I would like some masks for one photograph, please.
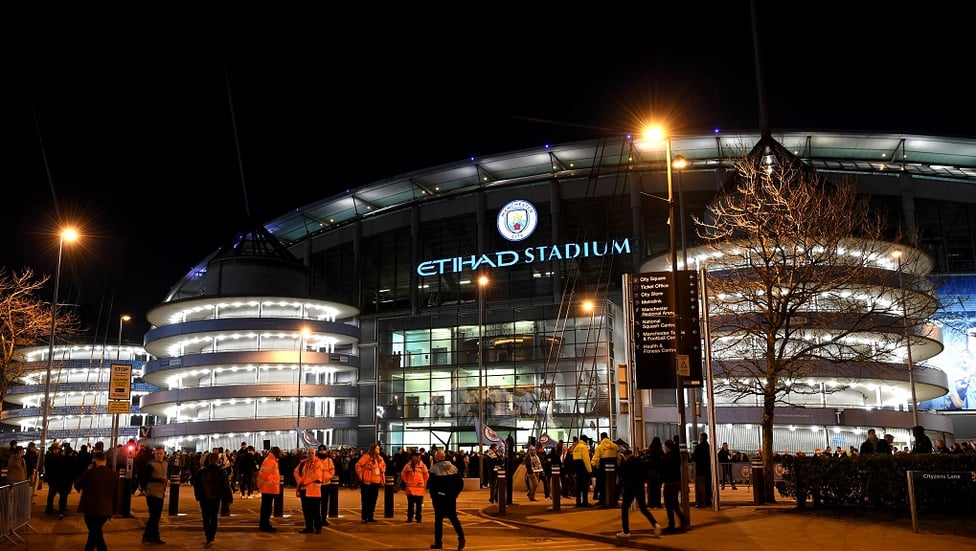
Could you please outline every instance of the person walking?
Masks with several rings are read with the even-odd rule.
[[[724,490],[727,483],[731,483],[731,490],[737,490],[732,470],[732,457],[728,443],[723,443],[721,448],[718,453],[717,458],[722,470],[721,489]]]
[[[259,530],[265,532],[276,532],[277,528],[271,525],[271,518],[274,500],[281,490],[281,474],[279,468],[279,459],[281,455],[280,447],[272,446],[262,461],[257,478],[257,488],[261,495],[261,501],[259,513]]]
[[[321,533],[322,527],[331,525],[328,520],[331,497],[331,486],[336,473],[336,467],[331,453],[324,444],[320,444],[317,449],[315,455],[316,461],[320,464],[322,480],[321,489],[321,497],[319,501],[319,511],[315,518],[317,523],[315,526],[315,533]]]
[[[105,523],[111,518],[115,511],[119,493],[116,490],[118,476],[107,467],[107,457],[104,451],[96,450],[92,455],[92,464],[73,484],[75,489],[82,493],[78,509],[83,515],[88,532],[88,536],[83,551],[107,551],[107,544],[104,537],[103,528]]]
[[[524,462],[526,470],[526,477],[528,484],[527,496],[530,501],[536,501],[536,495],[540,481],[540,477],[543,473],[542,463],[536,447],[532,445],[529,449]]]
[[[699,442],[695,447],[691,458],[695,465],[695,487],[696,507],[701,508],[711,507],[712,503],[711,468],[711,453],[707,434],[703,432],[699,436]]]
[[[461,551],[465,545],[465,538],[463,529],[457,515],[457,499],[463,488],[464,482],[460,472],[451,462],[447,461],[445,451],[438,449],[434,456],[435,463],[430,469],[430,475],[428,484],[435,516],[434,521],[434,542],[429,548],[434,549],[443,549],[443,523],[445,519],[449,520],[458,538],[457,550]]]
[[[405,492],[407,496],[407,517],[406,522],[410,524],[415,518],[417,523],[421,523],[422,518],[423,498],[427,485],[430,474],[428,469],[423,462],[419,451],[415,451],[411,453],[410,462],[404,467],[400,473],[400,478],[405,488]]]
[[[661,438],[655,435],[644,455],[644,461],[647,471],[648,480],[647,483],[647,503],[650,508],[662,508],[662,481],[661,476],[662,464],[664,456],[664,450]]]
[[[256,451],[253,446],[249,445],[242,451],[238,451],[237,458],[237,473],[240,493],[242,499],[251,499],[255,491],[255,475],[258,469]]]
[[[165,459],[165,447],[157,446],[153,451],[153,458],[142,467],[141,477],[148,512],[148,516],[142,538],[142,543],[161,544],[167,543],[160,538],[160,522],[166,493],[168,465]]]
[[[233,492],[227,476],[224,470],[219,464],[219,458],[214,454],[208,454],[205,467],[197,471],[192,480],[194,496],[200,507],[205,538],[204,548],[209,548],[213,546],[218,527],[218,520],[222,503],[233,503]]]
[[[45,512],[49,515],[59,515],[62,519],[67,513],[67,504],[72,485],[76,478],[76,473],[73,459],[65,455],[65,448],[60,444],[55,442],[46,454],[43,464],[43,473],[44,479],[48,486],[48,492]],[[57,509],[55,509],[55,499],[57,499]]]
[[[662,475],[664,504],[669,525],[661,532],[666,533],[674,533],[685,530],[689,523],[689,519],[682,511],[679,499],[681,484],[681,460],[678,450],[678,444],[670,439],[665,441],[665,453],[662,463]],[[674,520],[676,515],[681,523],[676,528]]]
[[[296,481],[297,491],[301,504],[305,526],[298,532],[302,534],[321,533],[322,522],[320,505],[322,493],[321,489],[324,478],[322,464],[316,457],[316,450],[308,449],[307,456],[298,463],[293,474]]]
[[[642,460],[633,454],[632,449],[626,448],[622,451],[623,460],[620,466],[620,478],[622,482],[623,498],[621,506],[621,519],[622,531],[617,533],[617,537],[630,537],[629,512],[631,504],[635,499],[640,512],[651,522],[655,537],[659,537],[661,533],[661,527],[647,508],[644,486],[647,479],[647,470]]]
[[[359,459],[356,464],[356,471],[360,480],[361,506],[361,523],[376,522],[374,515],[380,487],[383,486],[386,469],[386,464],[380,453],[379,445],[375,443],[370,445],[368,452]]]

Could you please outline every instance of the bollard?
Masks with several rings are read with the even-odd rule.
[[[753,488],[754,501],[756,505],[764,505],[766,501],[764,493],[764,476],[763,467],[761,462],[753,462],[752,465],[751,480]]]
[[[604,482],[604,488],[602,489],[604,506],[607,508],[616,508],[617,504],[615,464],[607,462],[604,466],[605,471]]]
[[[560,511],[561,483],[560,475],[561,467],[558,465],[551,465],[550,488],[550,494],[552,501],[552,510],[556,512]]]
[[[279,484],[279,489],[278,493],[274,496],[273,501],[273,517],[278,518],[283,517],[284,488],[283,483]]]
[[[384,518],[392,518],[394,514],[395,493],[394,476],[385,476],[384,501]]]
[[[131,500],[134,489],[133,488],[134,481],[133,478],[133,458],[130,454],[127,458],[124,471],[120,471],[120,476],[124,476],[123,481],[122,496],[120,502],[120,516],[127,518],[132,518],[131,509]]]
[[[179,475],[171,475],[169,478],[170,485],[169,490],[169,501],[168,516],[175,516],[179,514],[180,481]]]
[[[339,475],[334,475],[331,480],[331,484],[326,488],[329,493],[329,504],[327,513],[330,518],[338,518]]]
[[[128,480],[125,476],[125,470],[120,470],[117,487],[118,497],[115,514],[125,518],[131,518],[131,487]]]
[[[507,482],[506,472],[504,467],[500,467],[497,472],[497,486],[498,508],[498,515],[504,515],[506,510]]]

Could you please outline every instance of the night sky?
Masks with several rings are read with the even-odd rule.
[[[339,18],[306,15],[233,17],[9,16],[0,19],[0,160],[4,185],[0,266],[54,274],[59,218],[77,223],[85,238],[65,251],[60,302],[81,304],[99,334],[115,337],[121,312],[134,315],[124,339],[139,342],[148,326],[143,317],[189,269],[253,221],[263,223],[310,202],[392,176],[465,158],[636,131],[644,121],[665,122],[678,135],[725,131],[757,131],[760,127],[759,90],[748,2],[724,2],[721,7],[632,8],[620,14],[537,15]],[[814,5],[803,8],[824,13],[796,13],[795,7],[761,7],[758,17],[761,78],[770,128],[908,133],[976,137],[974,112],[976,51],[968,42],[970,33],[952,30],[965,14],[856,15]]]

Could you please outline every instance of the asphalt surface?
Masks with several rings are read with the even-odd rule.
[[[498,505],[489,503],[487,489],[468,489],[461,494],[458,505],[467,533],[466,549],[520,549],[520,530],[545,546],[538,534],[551,534],[554,544],[564,549],[609,549],[615,547],[701,551],[723,550],[796,551],[834,549],[876,551],[931,549],[976,549],[976,532],[956,529],[936,519],[919,516],[917,533],[909,516],[876,522],[869,513],[827,514],[808,509],[801,512],[790,499],[762,505],[754,505],[752,488],[740,485],[736,491],[722,490],[719,506],[708,509],[690,508],[691,529],[683,533],[655,537],[650,524],[638,511],[630,512],[631,538],[616,537],[621,528],[619,508],[576,508],[573,500],[561,499],[558,512],[540,493],[538,501],[530,502],[520,489],[513,490],[513,501],[502,514]],[[359,491],[342,487],[339,493],[339,515],[331,519],[325,536],[297,534],[302,525],[299,500],[286,488],[281,515],[271,519],[278,533],[258,532],[257,513],[260,499],[243,500],[236,496],[230,517],[221,517],[215,549],[248,549],[270,545],[325,547],[332,549],[427,549],[432,541],[433,512],[426,497],[424,524],[405,525],[406,498],[402,492],[393,496],[391,516],[386,517],[385,495],[381,490],[376,513],[378,525],[359,523]],[[153,548],[158,549],[203,549],[203,537],[198,509],[189,486],[182,485],[175,516],[170,514],[171,496],[167,496],[161,523],[161,534],[167,545],[142,545],[141,536],[147,515],[144,498],[133,497],[130,517],[115,517],[104,527],[109,549]],[[34,495],[30,521],[8,538],[12,549],[82,550],[88,533],[81,515],[73,512],[63,519],[44,514],[47,488]],[[454,549],[457,543],[449,523],[444,523],[444,549]],[[649,510],[664,527],[667,521],[664,509]],[[80,494],[73,492],[69,499],[69,511],[75,511]],[[489,524],[493,529],[475,529]]]

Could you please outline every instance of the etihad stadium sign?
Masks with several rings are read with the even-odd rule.
[[[506,250],[478,255],[459,256],[425,261],[418,265],[417,272],[421,277],[430,277],[444,274],[489,269],[503,268],[521,264],[530,264],[542,262],[570,260],[582,258],[627,254],[631,253],[630,239],[618,240],[578,242],[533,246],[517,250]],[[530,202],[523,200],[515,200],[502,207],[497,220],[497,226],[500,235],[507,240],[514,242],[527,238],[536,227],[536,209]]]

